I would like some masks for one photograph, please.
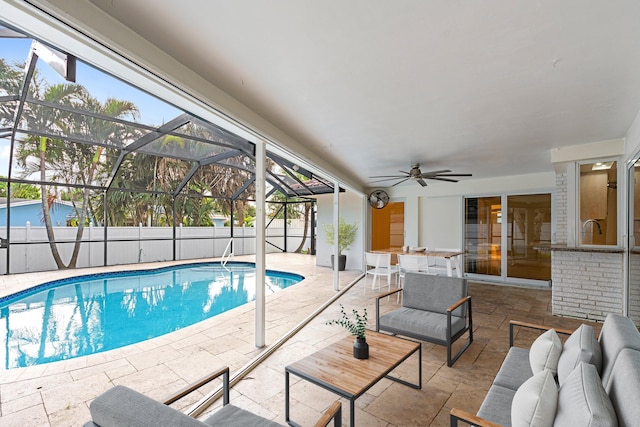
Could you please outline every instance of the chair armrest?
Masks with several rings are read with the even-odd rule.
[[[447,312],[451,312],[463,304],[471,300],[471,296],[467,296],[462,298],[461,299],[452,305],[447,308]]]
[[[402,291],[403,289],[401,288],[399,289],[397,289],[386,292],[378,295],[375,297],[377,301],[378,300],[391,295]]]
[[[323,413],[321,417],[314,425],[314,427],[326,427],[333,419],[334,423],[334,427],[341,427],[342,413],[342,406],[340,401],[336,401]]]
[[[502,427],[501,425],[483,418],[477,416],[465,411],[456,408],[452,408],[450,412],[450,427],[458,427],[458,421],[462,421],[468,424],[480,427]]]
[[[566,335],[570,335],[575,331],[573,330],[567,329],[550,326],[535,324],[513,320],[510,320],[509,327],[509,344],[512,348],[514,339],[514,327],[521,327],[530,329],[534,329],[540,331],[546,331],[551,329],[555,329],[557,333]]]
[[[229,402],[229,367],[223,367],[187,386],[178,392],[167,398],[162,402],[166,405],[169,405],[213,380],[223,375],[223,405],[227,405]]]
[[[376,313],[376,332],[379,332],[380,306],[380,300],[383,298],[388,296],[402,291],[404,289],[400,288],[399,289],[393,290],[379,295],[375,297]]]

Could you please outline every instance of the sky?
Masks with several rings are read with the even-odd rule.
[[[181,114],[180,110],[142,91],[83,62],[78,57],[76,83],[84,86],[92,96],[103,102],[108,98],[132,101],[139,108],[140,118],[136,121],[149,125],[160,125]],[[10,64],[18,63],[22,64],[27,58],[31,44],[31,39],[0,38],[0,56]],[[50,84],[65,83],[64,79],[46,64],[42,61],[38,61],[37,66],[38,73]],[[8,172],[9,154],[9,139],[0,139],[0,176],[6,176]],[[0,89],[0,95],[5,95],[4,90]]]

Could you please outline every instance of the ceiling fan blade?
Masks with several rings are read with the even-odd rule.
[[[368,182],[371,184],[376,183],[393,180],[396,179],[403,179],[406,177],[395,177],[391,178],[386,178],[373,181]]]
[[[407,177],[403,179],[392,185],[392,187],[396,187],[395,186],[404,182],[410,179],[410,177]]]
[[[406,176],[402,175],[382,175],[378,176],[371,176],[368,178],[403,178]]]
[[[427,177],[444,173],[451,172],[451,170],[439,170],[435,171],[431,171],[420,174],[423,176],[421,177]]]
[[[418,182],[422,187],[426,187],[427,185],[427,184],[422,178],[418,178],[417,180],[416,178],[416,182]]]
[[[407,175],[410,175],[410,172],[403,171],[399,170],[401,171],[398,171]]]
[[[458,182],[458,180],[451,179],[447,178],[437,177],[438,176],[434,176],[432,177],[425,177],[428,179],[444,181],[449,182]]]
[[[438,176],[453,177],[462,177],[473,176],[472,174],[468,173],[455,174],[451,173],[441,173],[443,174],[438,174]]]

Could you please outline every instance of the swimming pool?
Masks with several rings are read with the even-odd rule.
[[[30,366],[92,354],[147,340],[196,323],[254,300],[255,296],[255,263],[229,262],[224,267],[219,263],[198,263],[148,270],[129,271],[80,276],[47,283],[0,299],[0,334],[5,338],[0,353],[3,369]],[[267,295],[302,281],[304,277],[296,274],[267,270],[265,283]]]

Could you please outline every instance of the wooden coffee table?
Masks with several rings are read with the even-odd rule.
[[[328,346],[290,365],[285,368],[285,417],[289,425],[300,426],[290,419],[290,380],[289,375],[293,374],[349,400],[350,404],[350,427],[355,426],[355,400],[362,395],[382,378],[387,378],[417,389],[422,389],[422,358],[421,343],[367,330],[366,337],[369,347],[369,358],[362,360],[353,357],[353,349],[354,337],[350,336]],[[418,351],[418,383],[414,384],[398,378],[390,376],[389,373]]]

